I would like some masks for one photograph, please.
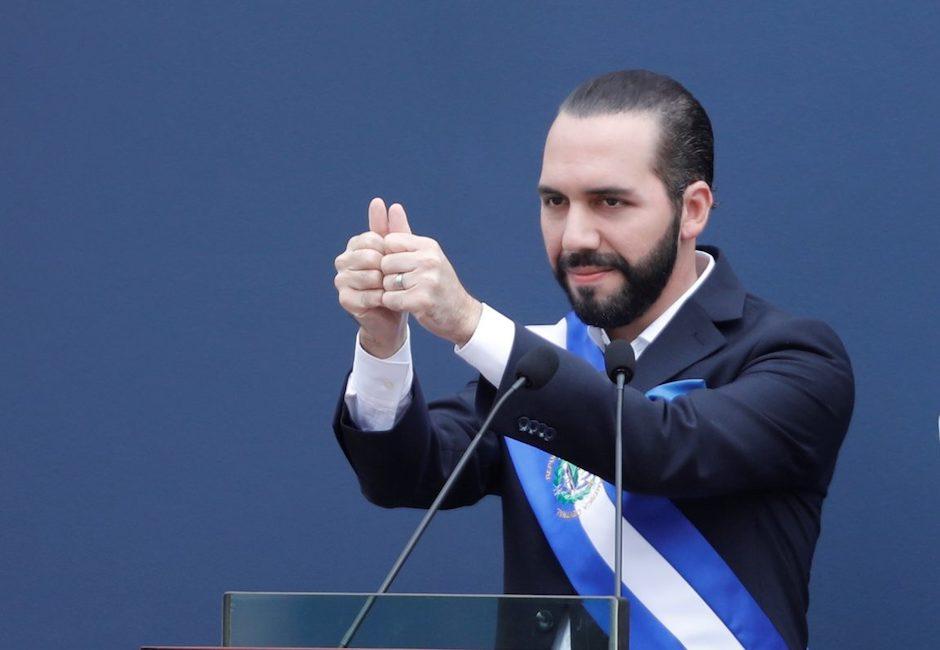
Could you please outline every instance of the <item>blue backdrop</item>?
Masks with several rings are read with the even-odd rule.
[[[789,2],[776,8],[767,3],[207,3],[42,3],[5,1],[0,12],[0,647],[129,647],[147,643],[218,643],[221,595],[224,590],[369,590],[375,588],[421,513],[381,510],[364,502],[328,427],[343,375],[351,361],[354,327],[335,301],[333,261],[349,236],[366,228],[366,203],[376,194],[404,202],[416,231],[439,239],[470,291],[521,322],[552,322],[567,306],[549,273],[539,235],[536,185],[543,139],[556,106],[572,87],[589,76],[623,67],[645,67],[673,75],[695,92],[712,116],[717,136],[717,186],[721,204],[703,241],[722,245],[750,289],[788,309],[826,319],[843,336],[858,373],[857,409],[828,500],[812,579],[812,647],[927,648],[940,633],[935,603],[940,577],[938,503],[938,227],[940,10],[936,3]],[[498,591],[501,583],[498,501],[442,515],[396,585],[402,591]],[[456,390],[472,375],[446,344],[416,330],[415,352],[423,383],[433,395]]]

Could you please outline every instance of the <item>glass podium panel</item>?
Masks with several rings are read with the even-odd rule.
[[[627,602],[613,597],[578,597],[546,596],[396,594],[261,593],[231,592],[225,594],[223,612],[223,646],[331,648],[341,647],[368,648],[499,650],[531,650],[563,648],[574,650],[623,650],[627,648],[628,630]],[[361,624],[353,631],[356,619],[361,617]],[[344,639],[349,639],[348,646],[340,645]]]

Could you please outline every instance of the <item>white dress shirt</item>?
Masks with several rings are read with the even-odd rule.
[[[345,401],[352,420],[360,429],[368,431],[381,431],[390,429],[411,403],[411,388],[414,375],[410,345],[410,331],[406,331],[406,341],[395,354],[386,359],[375,358],[362,348],[357,337],[352,372],[347,383]],[[484,303],[480,321],[470,340],[462,347],[455,347],[455,353],[476,369],[486,381],[495,386],[499,385],[509,359],[515,335],[515,323]],[[631,342],[637,360],[665,328],[682,306],[704,282],[713,270],[715,263],[712,256],[702,251],[696,251],[697,281]],[[567,322],[563,319],[552,325],[526,326],[530,331],[563,348],[566,344]],[[588,332],[593,341],[603,350],[610,341],[604,329],[589,326]]]

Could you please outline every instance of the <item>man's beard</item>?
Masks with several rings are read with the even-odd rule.
[[[660,296],[671,276],[677,256],[680,218],[674,218],[671,227],[656,244],[651,252],[633,266],[621,256],[615,253],[604,254],[591,251],[579,251],[559,257],[555,275],[559,283],[567,294],[576,314],[582,322],[608,330],[630,324],[645,313]],[[605,299],[596,299],[594,287],[582,287],[572,290],[567,283],[566,271],[579,266],[604,267],[619,271],[625,280],[619,291]]]

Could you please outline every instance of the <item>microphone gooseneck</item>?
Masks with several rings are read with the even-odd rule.
[[[615,549],[614,553],[615,575],[615,583],[614,596],[619,600],[622,596],[622,541],[623,517],[622,513],[623,491],[622,416],[624,387],[633,378],[636,359],[632,346],[625,341],[617,339],[611,342],[605,351],[605,369],[608,376],[617,386],[617,394],[615,424]],[[615,622],[611,627],[612,647],[619,647],[619,605],[616,610]]]
[[[420,539],[433,517],[440,508],[467,463],[482,439],[483,435],[506,400],[521,387],[539,389],[551,380],[557,370],[559,363],[558,354],[549,346],[541,346],[526,353],[517,363],[515,372],[516,380],[496,402],[487,417],[461,457],[443,486],[383,581],[376,593],[369,596],[343,637],[338,647],[346,648],[370,611],[378,595],[386,593]]]

